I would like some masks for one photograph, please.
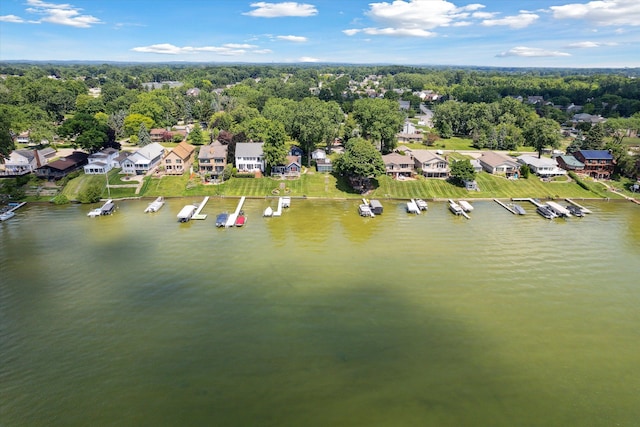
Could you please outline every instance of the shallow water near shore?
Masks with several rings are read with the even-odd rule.
[[[238,199],[211,199],[203,211],[208,219],[177,224],[176,215],[185,204],[201,199],[171,199],[157,214],[143,214],[149,201],[121,201],[112,217],[87,218],[91,206],[28,205],[0,227],[0,426],[168,425],[273,426],[485,426],[633,426],[640,418],[640,206],[622,202],[582,202],[594,213],[583,218],[545,220],[524,202],[528,215],[514,216],[493,202],[477,201],[470,220],[451,215],[445,203],[430,203],[428,213],[408,216],[401,201],[384,201],[384,214],[371,220],[357,216],[357,201],[297,200],[278,218],[262,218],[262,210],[276,200],[246,200],[247,224],[242,228],[216,229],[216,213],[234,210]]]

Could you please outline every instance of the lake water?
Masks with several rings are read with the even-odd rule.
[[[218,229],[214,227],[216,213],[234,210],[237,199],[211,199],[203,212],[210,218],[185,224],[175,222],[179,209],[196,199],[172,199],[157,214],[142,214],[149,201],[118,201],[118,211],[110,217],[87,218],[91,206],[26,206],[12,219],[0,224],[0,426],[172,425],[283,426],[637,426],[640,421],[640,206],[622,202],[583,202],[594,213],[583,218],[544,220],[527,204],[528,216],[514,216],[493,202],[476,202],[471,221],[451,215],[445,204],[432,202],[426,215],[408,216],[401,201],[383,201],[385,214],[369,220],[357,216],[357,201],[294,200],[280,218],[262,218],[261,212],[272,200],[246,200],[247,224],[244,228]]]

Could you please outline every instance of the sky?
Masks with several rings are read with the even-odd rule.
[[[140,62],[321,63],[484,66],[503,67],[570,67],[574,68],[613,67],[640,67],[640,0],[563,1],[559,0],[311,0],[305,1],[185,0],[178,1],[158,0],[0,0],[0,60],[56,60]]]

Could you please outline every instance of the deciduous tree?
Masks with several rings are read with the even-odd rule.
[[[542,152],[545,147],[557,148],[559,146],[560,138],[560,125],[554,120],[546,118],[542,118],[532,121],[525,129],[523,134],[526,144],[535,148],[538,153],[538,156],[541,157]]]

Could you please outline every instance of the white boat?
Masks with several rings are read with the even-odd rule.
[[[417,206],[420,210],[426,210],[428,209],[428,205],[427,202],[422,199],[416,199],[415,202]]]
[[[163,197],[158,197],[151,203],[147,207],[144,212],[147,213],[152,213],[156,212],[162,208],[165,202]]]
[[[525,215],[526,213],[526,211],[518,204],[514,203],[507,205],[515,212],[519,215]]]
[[[291,203],[291,197],[285,196],[287,197],[282,197],[282,207],[285,208],[289,208]]]
[[[468,212],[473,211],[474,208],[473,207],[469,202],[462,200],[461,199],[458,203],[461,208],[466,212]]]
[[[268,207],[264,210],[263,215],[265,217],[269,217],[273,216],[273,209],[270,207]]]
[[[87,214],[88,217],[97,217],[102,215],[102,209],[100,208],[96,208],[94,209],[93,209],[89,212]]]
[[[449,200],[449,207],[450,211],[456,215],[461,215],[465,212],[464,211],[458,204],[451,200]]]
[[[179,222],[188,222],[192,218],[194,214],[197,209],[197,206],[193,205],[190,204],[183,207],[177,216]]]
[[[358,209],[360,216],[367,217],[375,217],[375,215],[372,211],[368,204],[362,204],[359,205]]]
[[[16,215],[15,214],[13,211],[7,211],[0,214],[0,221],[4,221],[9,219]]]
[[[420,214],[420,210],[417,205],[415,201],[412,198],[412,200],[406,203],[406,209],[408,213],[416,214]]]

